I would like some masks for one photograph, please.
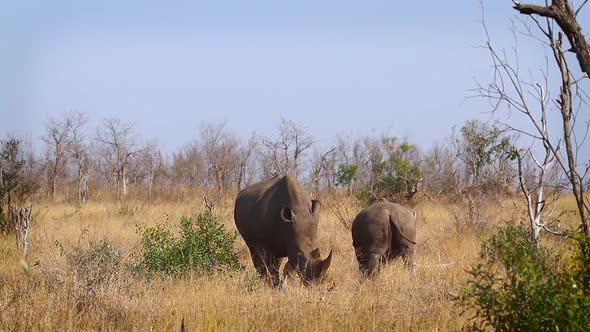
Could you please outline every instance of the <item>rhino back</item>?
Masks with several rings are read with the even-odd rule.
[[[309,211],[309,198],[302,187],[293,177],[287,175],[282,177],[276,177],[267,181],[256,184],[246,188],[239,193],[236,202],[234,216],[236,225],[240,233],[246,242],[264,242],[268,244],[275,241],[284,239],[287,235],[289,227],[283,224],[280,218],[280,209],[287,206],[297,213],[304,210]]]
[[[353,245],[358,251],[359,249],[364,253],[369,253],[382,254],[388,249],[391,238],[391,230],[389,224],[389,216],[386,210],[378,206],[371,205],[362,211],[361,211],[353,221],[352,228]]]

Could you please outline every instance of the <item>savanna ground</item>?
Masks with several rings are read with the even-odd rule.
[[[60,201],[39,203],[35,206],[34,221],[29,238],[30,250],[27,259],[32,274],[28,277],[20,263],[21,257],[15,248],[14,235],[0,236],[0,328],[7,331],[32,330],[179,330],[183,316],[189,330],[256,330],[261,331],[312,330],[457,330],[464,327],[469,317],[454,299],[469,275],[465,272],[478,259],[479,239],[507,220],[524,220],[524,208],[520,197],[485,200],[468,209],[463,205],[432,201],[421,201],[415,208],[417,212],[417,246],[415,271],[411,274],[405,270],[401,261],[388,265],[375,280],[363,280],[359,278],[350,232],[324,203],[321,215],[318,238],[323,257],[333,248],[333,258],[327,281],[307,288],[292,281],[280,290],[271,288],[257,278],[243,240],[238,236],[234,249],[245,268],[239,271],[217,272],[208,276],[195,275],[181,279],[143,278],[132,275],[125,263],[93,285],[84,284],[80,277],[79,261],[71,260],[72,253],[89,247],[90,243],[106,239],[122,249],[123,263],[131,261],[134,253],[141,251],[139,228],[162,222],[177,224],[183,215],[195,215],[205,209],[198,195],[185,195],[168,201],[160,200],[148,205],[144,200],[129,199],[124,205],[103,197],[80,207],[70,203]],[[229,230],[236,230],[233,221],[233,199],[229,194],[226,200],[213,208]],[[570,211],[575,209],[574,197],[563,197],[557,207],[557,211]],[[561,245],[566,240],[551,238],[546,235],[548,245]],[[560,216],[564,224],[574,220],[575,212]],[[355,214],[361,207],[352,208]],[[320,200],[330,200],[319,195]]]

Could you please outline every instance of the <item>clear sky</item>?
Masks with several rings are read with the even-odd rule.
[[[348,1],[342,0],[252,1],[42,1],[1,1],[0,7],[0,134],[11,132],[39,139],[46,118],[71,110],[86,112],[95,125],[107,117],[117,117],[127,122],[133,122],[143,138],[156,137],[165,151],[171,151],[196,137],[200,123],[227,121],[228,127],[244,138],[252,133],[271,134],[282,116],[307,127],[311,133],[325,143],[338,134],[361,134],[386,131],[395,136],[405,136],[425,147],[449,134],[452,126],[471,118],[488,119],[481,112],[487,110],[485,103],[465,100],[474,84],[474,77],[486,77],[490,63],[486,52],[473,46],[483,43],[484,36],[480,23],[480,5],[478,0],[438,1]],[[512,1],[486,1],[486,18],[494,39],[509,43],[512,37],[506,28],[515,13],[511,8]]]

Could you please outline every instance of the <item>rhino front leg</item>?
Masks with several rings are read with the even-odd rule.
[[[271,283],[274,287],[279,286],[280,282],[280,272],[279,270],[282,259],[274,256],[269,256],[267,260],[266,261],[267,269],[269,273],[269,276]]]
[[[382,255],[372,253],[372,254],[369,255],[368,260],[367,269],[367,273],[368,277],[372,278],[376,276],[378,272],[382,258]]]
[[[277,286],[279,283],[279,271],[281,259],[269,254],[266,250],[262,249],[257,249],[251,248],[251,254],[254,266],[261,278],[268,280],[273,286]]]

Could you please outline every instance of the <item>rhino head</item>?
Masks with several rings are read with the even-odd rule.
[[[308,284],[313,281],[324,277],[331,263],[332,250],[325,259],[321,259],[321,255],[319,250],[315,244],[321,204],[316,200],[312,200],[311,207],[298,208],[285,206],[281,210],[280,215],[283,222],[289,229],[288,233],[290,239],[288,247],[288,261],[285,268],[285,274],[295,272],[301,276],[304,284]]]
[[[294,272],[301,276],[304,285],[308,285],[314,281],[323,279],[330,265],[332,256],[332,250],[329,254],[326,259],[321,260],[319,249],[316,249],[311,252],[311,258],[309,259],[305,258],[304,254],[299,254],[296,260],[289,259],[285,267],[285,275],[291,274]]]

